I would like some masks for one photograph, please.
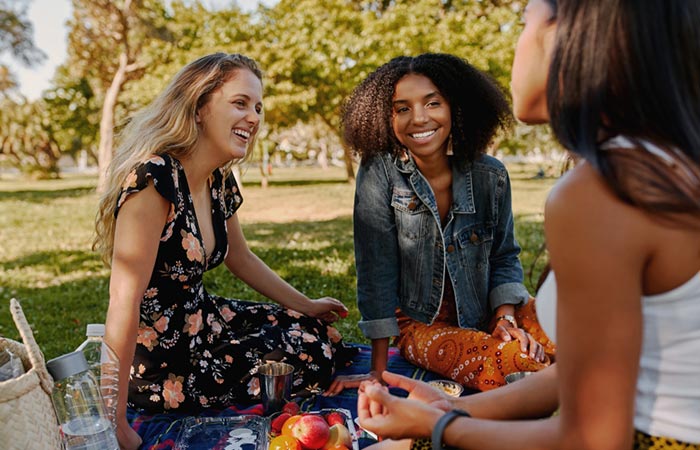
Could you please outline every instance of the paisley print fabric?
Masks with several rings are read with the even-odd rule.
[[[520,327],[532,335],[535,340],[542,344],[548,357],[544,363],[537,362],[521,352],[519,342],[515,340],[508,342],[492,337],[490,333],[472,329],[463,329],[448,319],[457,315],[446,313],[442,310],[433,324],[429,325],[413,320],[398,312],[400,335],[396,343],[403,357],[418,366],[437,373],[474,390],[486,391],[504,385],[506,374],[522,371],[537,371],[547,366],[556,351],[556,347],[546,336],[537,322],[535,310],[535,300],[531,298],[526,305],[516,307],[515,318]],[[449,307],[442,307],[449,311]]]

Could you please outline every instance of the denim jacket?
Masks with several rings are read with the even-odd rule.
[[[451,279],[453,283],[459,327],[485,330],[495,309],[501,305],[526,303],[530,295],[522,283],[523,273],[519,258],[520,248],[514,237],[509,176],[504,165],[495,158],[484,155],[465,169],[453,167],[452,193],[453,201],[446,224],[442,229],[436,199],[430,186],[410,156],[404,158],[381,155],[360,166],[357,176],[354,210],[354,238],[357,275],[357,301],[362,318],[358,326],[369,340],[397,336],[399,332],[395,311],[399,307],[405,315],[431,325],[439,311],[443,294],[443,280]]]

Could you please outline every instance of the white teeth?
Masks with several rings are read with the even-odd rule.
[[[235,129],[234,128],[233,133],[247,139],[250,137],[251,133],[247,131],[240,129]]]
[[[411,137],[418,139],[424,138],[432,135],[437,131],[435,130],[429,130],[431,131],[426,131],[424,132],[411,134]]]

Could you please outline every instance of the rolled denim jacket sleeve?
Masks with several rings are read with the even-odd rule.
[[[364,335],[370,339],[379,339],[398,335],[399,331],[395,311],[398,305],[398,294],[400,263],[396,224],[391,203],[392,189],[382,157],[376,157],[368,163],[361,165],[357,175],[353,217],[354,233],[354,245],[357,275],[357,304],[362,317],[359,326]]]
[[[504,167],[498,181],[496,198],[497,202],[498,220],[496,225],[490,257],[490,285],[489,300],[492,311],[504,304],[526,304],[529,298],[529,294],[523,283],[523,270],[519,258],[520,248],[514,236],[514,223],[511,200],[511,188],[510,181],[507,171]]]

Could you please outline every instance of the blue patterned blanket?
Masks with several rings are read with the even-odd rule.
[[[142,438],[143,442],[141,449],[148,450],[164,450],[173,448],[182,425],[188,416],[174,413],[151,415],[141,414],[131,408],[128,412],[129,421]],[[302,411],[309,411],[330,408],[344,408],[351,412],[354,419],[357,414],[357,389],[346,389],[341,394],[331,397],[326,397],[319,395],[314,395],[299,402]],[[413,378],[427,381],[441,377],[433,373],[416,367],[401,357],[396,348],[390,348],[388,366],[390,371]],[[368,373],[370,366],[371,349],[366,345],[352,344],[361,349],[349,366],[338,371],[337,375],[347,375]],[[262,415],[262,405],[258,404],[230,407],[222,411],[206,411],[199,417],[227,417],[241,415]],[[374,441],[366,438],[360,438],[360,449]],[[405,392],[398,389],[392,389],[392,393],[405,396]]]

